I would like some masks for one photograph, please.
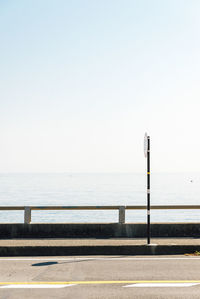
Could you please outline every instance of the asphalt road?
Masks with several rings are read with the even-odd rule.
[[[107,298],[150,298],[154,299],[159,298],[200,298],[200,257],[188,256],[166,256],[132,257],[128,256],[118,257],[88,257],[44,257],[38,258],[32,257],[18,258],[0,258],[0,299],[19,298],[41,298]]]

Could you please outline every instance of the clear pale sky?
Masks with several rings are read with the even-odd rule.
[[[200,171],[200,140],[199,136],[200,106],[200,0],[139,0],[72,0],[9,0],[0,2],[0,160],[0,172],[144,172],[146,163],[143,153],[143,137],[146,130],[151,137],[151,146],[152,172],[177,172]]]

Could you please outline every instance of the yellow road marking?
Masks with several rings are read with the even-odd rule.
[[[153,281],[149,280],[124,280],[119,281],[62,281],[48,282],[44,281],[34,282],[0,282],[0,285],[19,285],[24,284],[28,285],[45,284],[52,285],[67,284],[65,285],[72,284],[131,284],[138,283],[136,284],[151,283],[200,283],[200,280],[157,280]]]

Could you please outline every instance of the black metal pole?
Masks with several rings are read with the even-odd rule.
[[[147,244],[150,244],[150,236],[151,238],[150,233],[151,235],[150,228],[150,136],[147,136]]]

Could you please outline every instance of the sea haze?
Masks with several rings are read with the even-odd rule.
[[[123,174],[117,173],[113,174],[93,173],[88,174],[68,173],[34,173],[12,174],[0,174],[0,206],[26,206],[33,205],[37,206],[54,205],[62,206],[95,205],[146,205],[146,178],[145,174]],[[200,204],[200,173],[165,174],[151,174],[151,204],[168,205]],[[118,222],[118,211],[77,211],[32,211],[32,222],[74,222]],[[199,221],[200,210],[191,210],[187,211],[183,210],[155,211],[152,210],[151,215],[152,222],[188,222]],[[0,222],[23,222],[23,211],[0,211]],[[146,222],[146,210],[140,211],[126,211],[126,222]]]

